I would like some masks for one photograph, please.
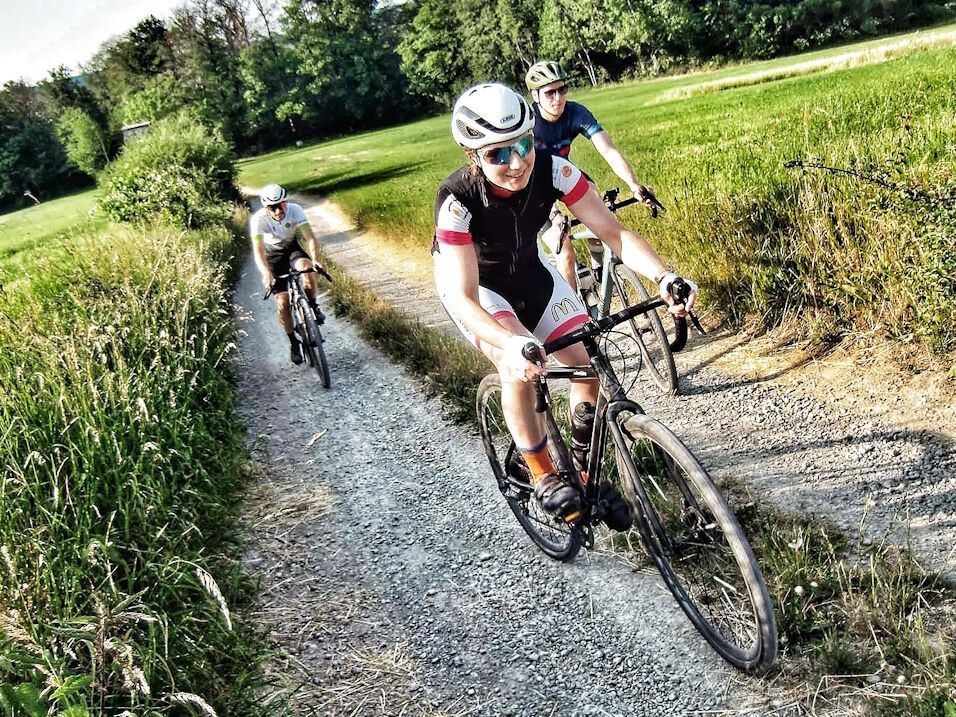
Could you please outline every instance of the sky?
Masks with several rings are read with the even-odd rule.
[[[21,78],[32,84],[44,79],[51,69],[63,64],[75,71],[92,57],[102,43],[114,36],[123,34],[151,13],[164,21],[176,6],[183,4],[183,0],[0,0],[0,84]]]

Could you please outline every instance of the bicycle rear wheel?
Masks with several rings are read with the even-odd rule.
[[[319,373],[320,379],[324,388],[330,388],[331,382],[328,364],[323,345],[324,340],[312,310],[303,299],[301,309],[304,319],[304,326],[307,339],[305,343],[306,352],[309,363]]]
[[[669,341],[658,311],[667,313],[664,308],[637,316],[622,325],[637,343],[650,377],[660,390],[667,394],[676,394],[678,387],[678,376],[673,355],[670,349]],[[611,312],[645,301],[651,298],[640,278],[629,268],[619,263],[611,267],[613,290]]]
[[[777,658],[777,626],[769,594],[752,549],[731,508],[704,468],[682,442],[664,425],[644,414],[620,414],[612,431],[618,450],[618,461],[627,497],[636,508],[636,521],[646,547],[671,592],[696,628],[723,658],[748,674],[766,671]]]
[[[479,385],[476,402],[484,447],[499,487],[509,507],[522,527],[536,545],[546,554],[555,559],[564,561],[572,559],[578,552],[581,546],[579,534],[563,521],[545,511],[533,496],[529,471],[514,443],[505,422],[501,402],[501,382],[497,373],[485,377]]]

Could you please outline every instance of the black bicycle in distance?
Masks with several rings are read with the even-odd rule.
[[[305,353],[309,365],[317,370],[324,388],[330,388],[331,383],[328,362],[323,346],[324,342],[316,315],[309,301],[303,284],[302,276],[309,273],[318,273],[332,283],[332,278],[324,268],[311,268],[303,271],[292,269],[287,274],[279,275],[276,279],[288,278],[293,329]],[[262,299],[267,299],[274,293],[274,285]]]
[[[501,404],[501,382],[497,373],[485,377],[478,388],[477,407],[484,446],[501,492],[522,527],[540,549],[551,557],[563,561],[573,559],[582,545],[593,546],[595,529],[613,507],[603,498],[602,481],[611,481],[630,504],[635,527],[609,536],[610,552],[632,565],[647,563],[639,548],[650,557],[687,617],[719,654],[736,667],[751,674],[764,671],[774,664],[778,653],[776,620],[766,585],[748,540],[730,506],[702,464],[668,427],[646,415],[639,404],[628,397],[607,355],[610,333],[628,339],[630,332],[613,332],[614,327],[665,304],[659,297],[593,320],[544,346],[547,355],[581,341],[590,357],[589,366],[548,366],[546,376],[537,382],[537,412],[544,413],[551,454],[560,473],[579,486],[584,513],[570,524],[544,511],[533,496],[530,473],[507,430]],[[576,469],[569,446],[566,406],[553,410],[548,380],[597,377],[600,387],[584,470]],[[686,297],[690,287],[674,285],[671,293]],[[533,343],[524,350],[530,361],[538,354]]]

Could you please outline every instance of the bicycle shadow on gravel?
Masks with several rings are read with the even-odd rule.
[[[694,335],[687,349],[676,355],[680,363],[678,370],[680,378],[679,395],[703,395],[722,392],[745,386],[766,383],[809,364],[817,357],[808,353],[784,367],[764,374],[741,377],[725,377],[719,382],[699,382],[695,380],[696,375],[721,360],[730,356],[736,351],[755,342],[760,337],[749,335],[730,341],[730,337],[737,333],[731,329],[721,329],[710,332],[704,336]],[[716,351],[712,355],[693,362],[694,357],[699,351],[713,343],[728,340],[728,345]]]

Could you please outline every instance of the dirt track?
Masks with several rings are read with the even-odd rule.
[[[742,677],[723,664],[692,629],[654,573],[631,573],[604,556],[585,553],[569,565],[554,563],[538,552],[521,532],[494,487],[478,437],[441,419],[441,407],[423,397],[415,381],[359,338],[352,327],[331,316],[324,330],[334,386],[327,393],[307,367],[293,367],[271,303],[262,302],[257,272],[249,260],[236,295],[246,333],[240,345],[242,411],[259,480],[249,508],[251,546],[245,563],[264,580],[259,618],[285,652],[276,674],[293,677],[298,715],[584,715],[796,714],[774,684]],[[786,506],[806,506],[852,527],[859,522],[868,494],[881,500],[869,522],[875,532],[893,524],[892,511],[907,501],[917,509],[919,544],[949,567],[954,534],[952,440],[917,429],[888,426],[874,409],[832,409],[782,377],[759,382],[730,379],[714,366],[736,351],[733,336],[702,341],[680,361],[684,396],[666,400],[642,389],[647,410],[675,426],[718,469],[748,478],[766,495]],[[375,257],[374,243],[352,231],[335,212],[311,209],[310,218],[335,260],[387,297],[390,293],[426,317],[441,316],[429,291]]]

